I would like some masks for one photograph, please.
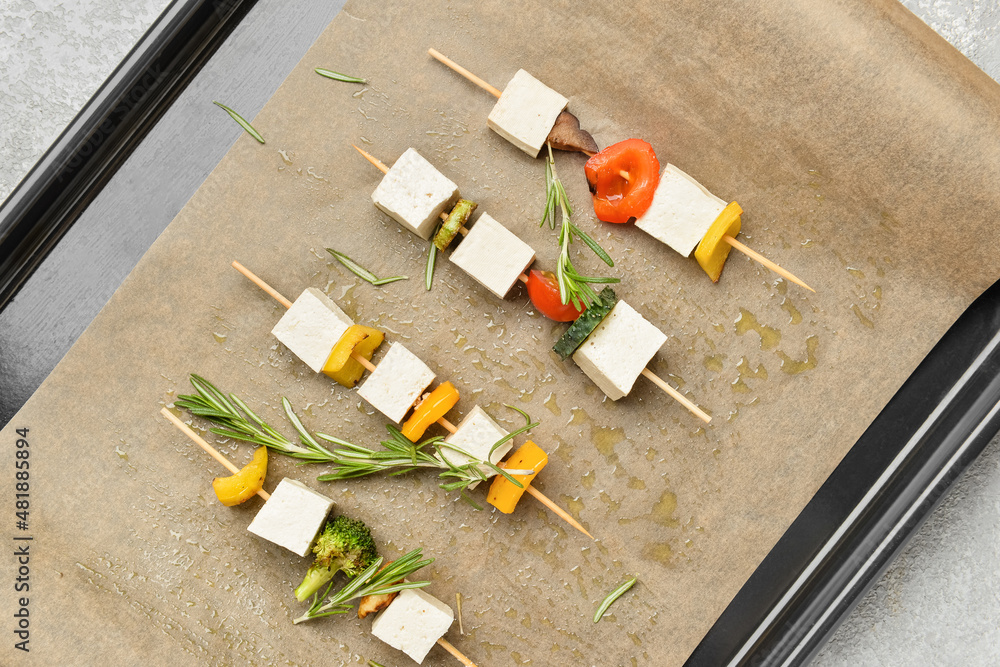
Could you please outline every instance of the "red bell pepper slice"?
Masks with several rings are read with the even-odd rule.
[[[659,162],[651,145],[641,139],[628,139],[607,147],[589,159],[585,166],[585,172],[593,197],[595,213],[600,220],[615,223],[624,223],[645,213],[650,205],[659,182],[660,170]],[[628,175],[627,180],[623,173]]]

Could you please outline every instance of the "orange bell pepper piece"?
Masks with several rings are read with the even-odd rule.
[[[401,430],[402,435],[412,442],[417,442],[423,435],[428,427],[446,414],[452,408],[459,402],[459,394],[450,382],[444,382],[433,390],[414,410],[410,417],[404,424]]]
[[[514,470],[534,470],[531,475],[512,475],[512,477],[522,484],[524,488],[519,488],[501,475],[497,475],[491,485],[487,500],[492,505],[504,513],[509,514],[513,512],[520,498],[536,476],[546,466],[548,459],[547,454],[532,441],[527,441],[502,464],[503,468]]]
[[[262,487],[265,479],[267,466],[267,446],[262,446],[255,450],[252,460],[238,472],[230,476],[213,479],[213,488],[220,502],[226,506],[234,506],[244,502],[254,496]]]

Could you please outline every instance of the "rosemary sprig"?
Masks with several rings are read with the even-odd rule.
[[[265,144],[265,141],[261,134],[247,121],[239,114],[227,106],[217,101],[213,101],[214,104],[220,107],[224,110],[249,134],[261,144]]]
[[[309,433],[287,399],[283,397],[282,403],[286,417],[298,434],[301,446],[292,442],[265,422],[234,394],[225,395],[210,382],[192,373],[190,380],[198,395],[180,395],[174,405],[220,425],[209,430],[216,435],[264,446],[308,463],[330,463],[335,466],[333,472],[318,476],[318,481],[340,481],[386,472],[393,476],[407,473],[419,468],[441,469],[439,486],[447,491],[459,491],[462,498],[478,509],[483,509],[464,493],[470,485],[501,475],[520,488],[524,486],[511,475],[532,474],[532,470],[504,470],[488,460],[481,460],[465,450],[446,442],[439,436],[428,438],[419,443],[410,442],[394,425],[387,425],[390,438],[381,442],[382,450],[370,449],[324,433]],[[490,449],[490,456],[501,445],[538,426],[524,410],[507,405],[525,418],[525,425],[497,441]],[[468,461],[460,464],[450,461],[446,452],[455,452],[466,457]],[[332,451],[320,443],[319,439],[335,445]]]
[[[561,224],[558,236],[560,250],[556,273],[562,303],[566,304],[571,302],[578,310],[584,305],[588,306],[597,299],[597,294],[590,284],[595,283],[618,283],[620,279],[609,277],[590,277],[581,275],[575,270],[569,255],[570,246],[576,236],[609,266],[614,266],[614,262],[604,249],[591,237],[574,224],[571,219],[572,211],[565,189],[558,177],[551,146],[547,144],[548,154],[546,161],[546,204],[540,226],[547,222],[552,230],[556,225],[557,210],[561,215]]]
[[[356,262],[346,255],[338,251],[330,248],[325,249],[346,268],[359,277],[373,285],[378,286],[402,280],[408,280],[408,276],[403,275],[384,278],[379,278],[373,273]]]
[[[196,395],[180,395],[175,402],[176,406],[187,410],[196,416],[207,419],[219,425],[209,430],[216,435],[264,446],[289,456],[309,462],[330,462],[334,455],[318,442],[304,427],[287,399],[282,397],[282,404],[286,415],[300,437],[301,445],[296,445],[265,422],[234,394],[226,396],[211,383],[198,375],[192,374],[190,380],[197,393]]]
[[[320,75],[325,77],[339,81],[351,83],[358,83],[363,84],[367,83],[366,79],[351,76],[343,74],[323,68],[315,68],[315,72]]]
[[[438,486],[447,491],[459,491],[462,498],[476,509],[483,509],[465,493],[469,486],[497,475],[501,475],[520,488],[524,486],[511,475],[531,474],[531,470],[504,470],[488,460],[479,459],[467,451],[448,442],[437,436],[415,443],[406,438],[395,426],[387,425],[390,438],[381,442],[382,450],[375,450],[337,440],[338,448],[333,449],[334,471],[317,477],[321,481],[341,481],[386,472],[393,476],[407,473],[420,468],[440,469],[439,477],[442,481]],[[507,406],[525,416],[525,425],[497,441],[491,448],[490,455],[499,447],[513,438],[538,426],[524,411],[512,406]],[[449,458],[451,451],[467,458],[466,463],[457,463]],[[316,433],[317,438],[333,442],[332,437],[322,433]]]
[[[421,548],[416,548],[379,571],[384,559],[380,556],[372,564],[333,595],[329,595],[333,582],[328,586],[323,595],[314,594],[311,606],[307,612],[293,621],[295,624],[327,616],[347,613],[352,610],[354,600],[370,595],[385,595],[407,589],[421,588],[430,585],[430,581],[407,582],[402,580],[414,572],[432,563],[435,559],[422,559]]]
[[[623,583],[605,597],[599,606],[593,617],[594,623],[598,623],[611,605],[615,601],[632,587],[637,581],[637,577],[633,577]]]

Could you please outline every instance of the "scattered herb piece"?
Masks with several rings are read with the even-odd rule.
[[[437,252],[437,246],[432,242],[429,247],[429,251],[428,258],[425,270],[425,287],[427,291],[430,291],[432,287],[433,278],[435,267]]]
[[[354,274],[373,285],[378,286],[402,280],[407,280],[409,276],[396,276],[385,278],[379,278],[374,274],[344,254],[331,248],[325,249],[344,266]]]
[[[458,619],[459,624],[460,634],[464,636],[464,629],[462,617],[462,597],[460,592],[456,592],[457,613]]]
[[[560,254],[557,263],[556,276],[563,305],[571,303],[579,310],[583,306],[588,306],[598,298],[590,283],[618,283],[620,279],[608,277],[589,277],[580,275],[575,269],[569,256],[569,249],[575,237],[579,238],[603,261],[609,266],[614,266],[614,262],[597,242],[571,222],[572,210],[565,190],[557,174],[551,145],[547,145],[548,155],[546,162],[546,205],[540,226],[548,222],[551,229],[555,229],[558,210],[561,215],[561,225],[558,236]]]
[[[378,663],[373,660],[368,660],[368,667],[385,667],[379,663]]]
[[[344,82],[366,84],[367,80],[362,78],[354,77],[323,68],[315,68],[315,72],[320,75],[331,79]]]
[[[214,104],[220,107],[224,110],[249,134],[261,144],[265,144],[265,141],[261,134],[248,122],[239,114],[227,106],[217,101],[213,101]]]
[[[605,597],[595,613],[593,619],[594,623],[598,623],[611,605],[613,603],[633,586],[637,581],[637,577],[633,577],[623,583]]]
[[[354,600],[371,595],[383,595],[409,589],[421,588],[430,585],[429,581],[404,582],[399,581],[420,569],[432,563],[434,559],[422,559],[421,549],[417,548],[389,564],[384,569],[380,569],[384,559],[380,556],[371,565],[331,596],[332,582],[327,588],[323,595],[314,594],[312,604],[307,612],[292,622],[296,624],[322,617],[347,613],[352,610]]]

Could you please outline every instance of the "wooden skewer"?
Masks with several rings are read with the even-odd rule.
[[[680,403],[693,414],[706,423],[710,423],[712,418],[695,404],[652,372],[648,368],[644,368],[641,373],[644,376],[673,398]]]
[[[161,408],[161,413],[180,430],[225,467],[235,474],[240,470],[207,442],[166,408]],[[439,638],[438,643],[467,667],[477,667],[474,663],[457,649],[443,638]],[[270,498],[270,494],[261,489],[256,493],[266,501]]]
[[[455,434],[457,431],[457,427],[454,426],[450,421],[443,417],[436,421],[440,425],[451,434]]]
[[[377,168],[381,170],[384,174],[388,173],[389,167],[372,155],[354,144],[351,145],[372,164]],[[459,232],[464,236],[468,234],[469,230],[464,227],[460,227]],[[439,217],[443,220],[447,219],[448,213],[442,212]]]
[[[596,539],[570,515],[539,491],[529,484],[525,490],[568,523],[591,538]],[[255,274],[237,261],[233,261],[232,265],[258,286],[288,308],[293,304]],[[362,365],[368,372],[374,372],[377,367],[368,360],[357,354],[353,354],[352,358]],[[441,417],[437,422],[451,433],[455,433],[458,429],[446,419]],[[204,446],[208,446],[206,442]]]
[[[593,540],[596,540],[586,529],[569,514],[533,486],[529,484],[525,487],[525,491],[534,497],[545,506],[569,524]],[[437,421],[441,425],[452,434],[456,433],[457,429],[449,422],[443,418]]]
[[[428,54],[468,80],[498,98],[502,95],[501,91],[445,56],[433,48],[428,48]]]
[[[292,307],[292,302],[287,299],[273,288],[240,263],[234,260],[231,265],[260,288],[280,303],[287,309]]]
[[[351,145],[372,164],[377,168],[381,170],[384,174],[388,172],[389,167],[387,166],[377,158],[354,144]],[[463,237],[469,235],[469,230],[463,226],[459,228],[459,232]],[[525,274],[520,274],[517,279],[526,284],[529,277]],[[448,216],[447,213],[442,212],[439,217],[443,220],[446,220]]]
[[[707,423],[711,422],[711,417],[689,400],[646,368],[643,373],[668,394],[679,402],[696,416]],[[578,527],[572,519],[559,508],[553,504],[550,505],[551,501],[540,494],[536,490],[529,486],[529,492],[566,520]],[[388,169],[384,163],[355,145],[354,148],[373,164],[385,173]],[[284,299],[254,275],[252,280],[275,298]],[[370,371],[374,371],[375,367],[366,360],[356,356],[354,358]],[[527,274],[522,274],[517,277],[521,282],[527,284],[528,278]],[[628,172],[622,171],[622,175],[627,181],[629,176]],[[591,535],[580,527],[578,528],[589,535]],[[724,239],[732,239],[727,235]],[[447,217],[442,212],[442,218]],[[461,231],[467,233],[464,227]],[[777,265],[772,265],[783,271]],[[245,274],[249,277],[253,274]],[[774,264],[765,259],[770,264]],[[802,283],[791,277],[797,282]],[[236,267],[242,271],[239,266]]]
[[[546,496],[533,486],[529,484],[524,490],[531,495],[558,516],[575,528],[593,540],[597,541],[589,532],[570,515]]]
[[[165,407],[161,409],[161,413],[179,429],[193,441],[225,467],[233,473],[238,473],[239,469],[210,444],[202,438]],[[256,493],[266,501],[270,498],[270,494],[262,489]]]
[[[373,165],[385,174],[389,172],[389,167],[382,162],[380,160],[356,145],[352,144],[353,147]]]
[[[260,288],[288,309],[294,304],[278,292],[272,287],[238,261],[233,261],[231,265]],[[355,353],[351,357],[360,363],[364,368],[370,372],[374,372],[377,367],[367,359]]]
[[[791,273],[775,263],[743,244],[728,234],[723,236],[723,240],[731,245],[734,249],[738,250],[757,262],[786,279],[806,289],[815,293],[815,290]]]
[[[442,637],[437,640],[436,642],[467,667],[477,667],[472,661],[446,640]]]
[[[804,288],[815,293],[815,290],[798,278],[793,274],[767,258],[743,244],[730,235],[726,234],[721,239],[726,242],[733,248],[743,253],[763,266],[776,273],[786,279]],[[630,181],[630,175],[627,171],[621,170],[620,174],[626,181]]]
[[[733,247],[784,278],[813,292],[816,291],[789,272],[770,260],[737,241],[728,234],[722,238]],[[500,91],[431,47],[427,52],[433,57],[473,83],[488,91],[498,98],[502,95]],[[620,174],[626,181],[630,181],[630,174],[624,170],[620,170]],[[376,166],[382,164],[362,151]],[[593,157],[594,153],[588,151],[584,151],[589,157]]]

